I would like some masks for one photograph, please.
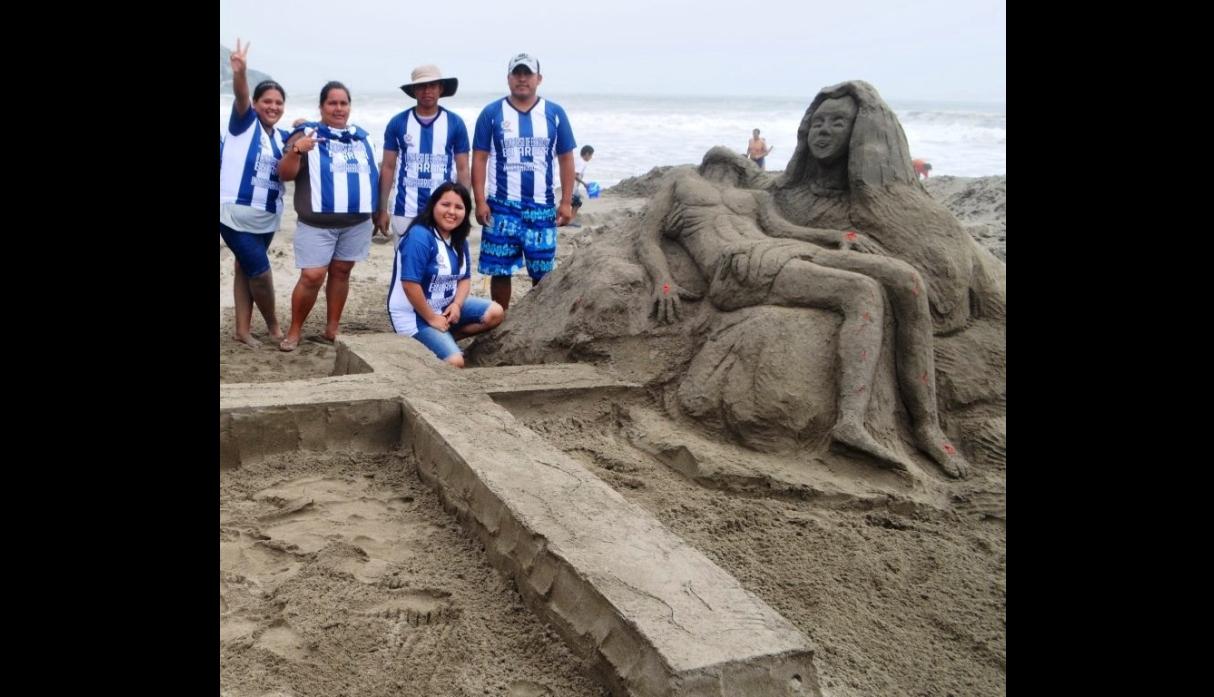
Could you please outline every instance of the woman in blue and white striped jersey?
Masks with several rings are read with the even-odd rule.
[[[242,46],[238,38],[235,50],[230,55],[235,100],[220,150],[220,235],[235,257],[234,293],[235,313],[234,339],[256,349],[262,345],[251,334],[252,308],[255,303],[264,318],[270,336],[277,342],[283,338],[276,316],[273,282],[267,250],[280,225],[283,208],[283,187],[278,171],[288,131],[274,128],[284,111],[285,90],[271,79],[260,82],[253,91],[251,101],[247,76],[247,55],[249,44]]]
[[[295,181],[294,204],[298,219],[294,240],[295,262],[301,273],[292,295],[291,325],[279,346],[282,351],[293,351],[298,346],[303,325],[315,302],[321,285],[325,285],[327,319],[324,331],[316,340],[329,344],[335,340],[349,289],[349,277],[355,262],[366,259],[369,254],[373,227],[371,218],[378,205],[378,168],[370,135],[364,128],[348,124],[351,102],[349,90],[341,82],[331,81],[322,88],[320,99],[321,121],[301,123],[290,135],[279,174],[284,181]]]

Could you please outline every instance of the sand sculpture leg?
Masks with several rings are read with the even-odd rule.
[[[771,286],[770,297],[772,304],[821,308],[840,312],[844,317],[839,333],[840,382],[839,387],[839,417],[831,433],[833,441],[868,454],[890,467],[906,470],[908,466],[904,459],[876,441],[864,426],[864,418],[869,403],[882,337],[884,311],[880,283],[860,273],[821,266],[805,259],[793,259],[784,265]]]
[[[919,273],[907,263],[896,259],[846,251],[825,250],[815,256],[814,261],[817,265],[861,274],[879,282],[888,294],[894,313],[896,332],[895,348],[896,370],[900,391],[911,416],[916,444],[952,477],[963,477],[968,473],[969,465],[944,434],[939,425],[936,396],[932,324],[925,285]]]

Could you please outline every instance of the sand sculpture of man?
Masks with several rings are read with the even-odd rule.
[[[667,182],[646,208],[637,245],[638,256],[654,284],[653,304],[660,322],[674,322],[680,311],[680,300],[698,297],[675,282],[660,244],[663,236],[683,246],[708,283],[708,300],[722,312],[759,305],[819,308],[840,313],[844,317],[839,333],[839,413],[831,434],[832,441],[864,452],[890,466],[906,470],[907,462],[874,439],[864,426],[884,330],[884,292],[889,298],[896,320],[895,353],[898,384],[912,420],[915,443],[952,477],[966,476],[968,464],[940,429],[937,413],[931,318],[923,280],[909,263],[879,255],[880,247],[855,231],[801,227],[782,218],[772,196],[766,192],[736,188],[758,175],[757,166],[724,147],[710,149],[698,170],[683,172]],[[822,107],[810,131],[811,153],[825,166],[846,159],[855,109],[843,101]]]

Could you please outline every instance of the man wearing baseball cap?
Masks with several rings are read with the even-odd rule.
[[[470,187],[469,158],[470,145],[465,123],[458,115],[437,105],[440,98],[455,95],[458,85],[458,78],[444,78],[436,65],[422,65],[412,70],[411,81],[400,87],[405,93],[416,100],[416,105],[394,116],[386,127],[380,175],[380,207],[375,216],[375,229],[394,242],[404,234],[412,220],[425,208],[431,191],[446,181],[455,181]],[[396,197],[389,196],[394,185]]]
[[[491,277],[491,297],[505,309],[510,305],[512,273],[525,265],[534,287],[554,266],[558,227],[572,220],[571,200],[574,188],[574,151],[576,144],[568,118],[560,106],[538,96],[537,90],[543,79],[537,58],[522,52],[508,61],[507,78],[510,94],[485,106],[477,119],[473,142],[472,180],[477,220],[483,226],[478,271]],[[560,200],[554,198],[554,159],[559,166]]]

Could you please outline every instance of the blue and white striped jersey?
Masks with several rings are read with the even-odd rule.
[[[414,218],[426,207],[431,190],[446,181],[456,181],[455,155],[468,153],[470,149],[468,133],[463,120],[457,115],[439,106],[439,112],[428,125],[420,123],[413,107],[398,114],[389,122],[384,134],[384,149],[397,152],[395,203],[391,214]]]
[[[477,119],[472,149],[489,153],[487,165],[486,196],[491,199],[529,203],[549,207],[555,205],[554,191],[556,158],[574,149],[576,144],[568,118],[559,105],[540,97],[528,112],[518,112],[506,97],[486,105]]]

